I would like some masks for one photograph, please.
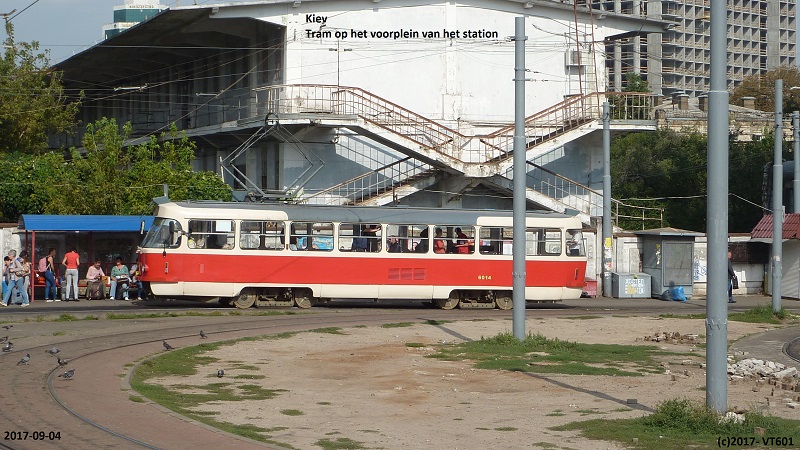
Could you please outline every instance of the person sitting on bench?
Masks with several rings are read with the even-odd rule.
[[[112,300],[116,300],[117,286],[120,285],[123,296],[123,300],[129,300],[128,288],[130,281],[128,267],[123,264],[121,258],[117,256],[115,266],[111,269],[110,274],[111,285],[110,296]]]
[[[86,294],[86,299],[105,299],[105,284],[102,279],[105,275],[101,267],[101,261],[97,260],[94,264],[88,268],[86,279],[87,279]]]

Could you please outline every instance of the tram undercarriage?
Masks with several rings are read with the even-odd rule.
[[[252,307],[291,307],[295,306],[302,309],[307,309],[318,303],[329,301],[330,299],[315,298],[311,289],[299,287],[291,288],[246,288],[238,296],[231,298],[226,297],[218,299],[221,306],[227,306],[232,305],[240,309],[246,309]],[[512,291],[478,290],[453,290],[448,298],[436,299],[427,303],[444,310],[458,309],[491,309],[510,310],[513,306]]]

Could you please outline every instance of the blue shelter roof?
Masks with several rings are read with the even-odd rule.
[[[154,220],[154,216],[128,216],[106,215],[20,215],[19,229],[27,231],[50,232],[139,232],[143,220],[145,231],[149,229]]]

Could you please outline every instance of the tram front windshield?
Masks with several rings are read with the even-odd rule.
[[[180,223],[173,219],[163,218],[156,218],[147,233],[142,244],[142,248],[173,248],[180,245],[181,228]]]

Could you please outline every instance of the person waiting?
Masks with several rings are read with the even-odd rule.
[[[128,288],[129,284],[129,270],[127,266],[122,263],[122,260],[119,256],[116,260],[115,266],[110,270],[110,281],[111,285],[110,290],[110,296],[112,300],[116,300],[117,286],[120,285],[123,295],[123,300],[129,300]]]
[[[433,247],[434,253],[441,254],[446,253],[446,246],[442,234],[442,228],[436,228],[435,231],[434,241]]]
[[[88,268],[86,277],[87,281],[86,293],[85,297],[88,299],[105,299],[105,283],[102,281],[105,274],[101,267],[101,261],[97,260],[93,265]]]

